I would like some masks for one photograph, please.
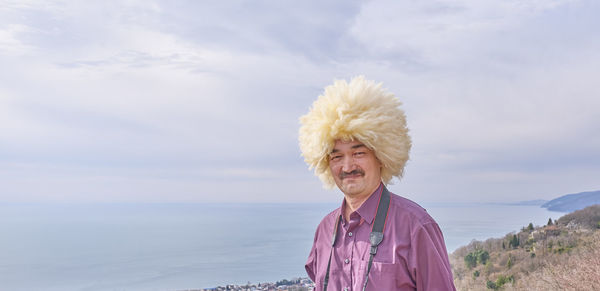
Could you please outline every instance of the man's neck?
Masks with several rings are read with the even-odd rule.
[[[346,205],[344,213],[344,217],[346,221],[349,221],[349,215],[358,209],[359,209],[362,204],[379,188],[379,184],[371,191],[366,193],[366,196],[365,194],[361,195],[345,195],[344,194],[345,198]]]

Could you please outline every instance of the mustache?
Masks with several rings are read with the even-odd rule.
[[[359,169],[355,169],[355,170],[348,172],[343,172],[343,171],[339,174],[339,178],[343,180],[345,178],[348,176],[359,175],[363,176],[365,175],[364,171]]]

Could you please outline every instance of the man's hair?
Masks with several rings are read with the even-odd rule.
[[[310,169],[314,168],[315,173],[322,181],[325,187],[332,188],[336,185],[329,166],[329,155],[333,149],[336,140],[349,141],[358,140],[372,150],[382,165],[381,175],[383,183],[388,184],[394,176],[401,178],[408,158],[411,145],[411,141],[406,124],[405,113],[398,107],[402,104],[393,94],[382,88],[382,84],[367,80],[362,75],[354,78],[348,83],[344,80],[336,80],[333,85],[326,87],[324,93],[313,103],[309,112],[300,118],[299,141],[301,152]]]

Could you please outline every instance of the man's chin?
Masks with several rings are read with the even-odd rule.
[[[352,195],[361,192],[361,187],[360,183],[351,182],[349,181],[351,183],[347,183],[347,182],[343,184],[343,191],[345,194]]]

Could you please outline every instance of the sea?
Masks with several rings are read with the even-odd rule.
[[[235,284],[271,282],[305,276],[304,265],[313,241],[314,231],[323,216],[340,205],[331,203],[311,204],[162,204],[154,203],[94,204],[6,203],[0,205],[0,290],[77,290],[84,291],[125,290],[165,290],[169,291],[199,289]],[[491,237],[501,237],[510,232],[519,230],[530,223],[543,226],[550,219],[557,219],[565,213],[552,212],[538,206],[483,203],[421,203],[440,226],[449,252],[474,240],[484,240]]]

